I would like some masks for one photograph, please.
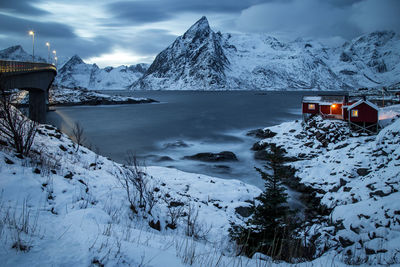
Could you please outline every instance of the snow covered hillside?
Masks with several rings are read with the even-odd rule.
[[[400,117],[392,118],[392,123],[381,130],[377,136],[360,136],[352,137],[346,123],[339,121],[326,121],[318,117],[311,120],[303,126],[301,122],[289,122],[265,129],[274,132],[275,136],[260,141],[257,147],[266,148],[272,143],[277,145],[284,149],[288,157],[297,160],[290,163],[296,170],[295,175],[299,180],[287,182],[298,190],[310,193],[324,208],[326,215],[318,216],[309,225],[308,235],[318,234],[314,242],[320,251],[335,250],[343,262],[350,264],[399,264],[400,222],[400,194],[399,190],[400,182]],[[309,204],[309,209],[316,209],[317,205],[313,202]],[[393,110],[398,109],[400,106],[393,106]]]
[[[285,43],[265,34],[226,34],[216,33],[211,30],[206,17],[201,17],[184,35],[177,38],[172,44],[159,54],[142,78],[132,84],[131,89],[168,90],[187,89],[191,90],[240,89],[280,90],[295,89],[309,89],[332,90],[377,86],[385,86],[393,84],[399,81],[400,67],[400,36],[392,32],[376,32],[359,37],[340,47],[334,48],[327,47],[315,41],[300,38],[292,42]]]
[[[239,220],[234,208],[248,206],[253,197],[260,193],[259,189],[236,180],[225,180],[198,174],[185,173],[174,169],[159,167],[140,168],[145,180],[146,212],[139,206],[133,207],[128,200],[125,180],[128,168],[96,154],[84,147],[78,147],[65,135],[51,126],[41,124],[34,142],[31,155],[27,157],[17,154],[1,137],[0,150],[0,243],[1,247],[0,258],[3,266],[188,266],[211,266],[220,261],[219,266],[228,266],[236,262],[248,263],[248,266],[255,266],[260,260],[242,259],[229,252],[227,233],[229,222]],[[140,194],[129,195],[134,203],[140,199]]]
[[[120,66],[115,68],[111,67],[107,67],[103,69],[99,68],[96,64],[86,64],[78,55],[74,55],[71,59],[64,64],[58,71],[55,81],[55,85],[72,88],[77,87],[82,87],[91,90],[111,90],[115,89],[119,90],[124,89],[141,77],[148,67],[148,64],[140,64],[128,66]]]

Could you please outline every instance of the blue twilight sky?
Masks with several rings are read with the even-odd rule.
[[[32,41],[28,33],[29,29],[35,31],[35,49],[37,54],[47,57],[46,41],[51,42],[51,48],[56,50],[59,57],[65,59],[75,54],[80,55],[86,62],[97,63],[102,67],[109,65],[116,66],[123,64],[128,65],[144,62],[151,63],[157,53],[169,45],[177,36],[182,34],[203,15],[207,16],[213,31],[230,32],[265,32],[285,41],[301,37],[317,39],[327,44],[336,45],[362,34],[376,30],[394,30],[400,33],[400,0],[124,0],[88,0],[84,1],[70,0],[0,0],[0,49],[20,43],[27,52],[31,53]]]

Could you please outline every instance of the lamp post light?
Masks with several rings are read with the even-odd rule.
[[[48,47],[48,62],[50,65],[50,43],[48,42],[46,42],[46,46]]]
[[[55,61],[56,59],[55,60],[56,55],[56,50],[54,50],[52,51],[54,58]]]
[[[57,58],[57,56],[53,59],[55,59],[55,66],[57,67],[58,56]]]
[[[32,37],[32,60],[34,63],[34,41],[35,33],[32,29],[30,32],[29,30],[29,35],[33,36]]]

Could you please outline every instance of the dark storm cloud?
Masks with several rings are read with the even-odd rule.
[[[123,1],[110,4],[106,6],[113,16],[113,20],[128,21],[138,24],[163,21],[170,19],[182,12],[196,12],[200,14],[205,14],[209,12],[222,13],[239,13],[240,11],[253,5],[268,2],[273,2],[278,0],[244,0],[238,1],[226,0],[214,1],[196,0],[192,1],[184,0],[140,0],[138,1]],[[285,2],[291,0],[282,0]]]
[[[237,27],[243,31],[268,32],[283,32],[289,35],[293,38],[300,37],[326,38],[339,37],[346,39],[350,39],[365,33],[378,30],[394,30],[399,32],[400,28],[400,1],[396,0],[353,0],[349,1],[339,0],[317,1],[319,0],[294,0],[285,2],[271,2],[253,6],[243,11],[236,22]]]
[[[0,14],[1,33],[13,34],[18,35],[26,35],[28,31],[34,29],[37,34],[42,36],[51,37],[56,37],[71,38],[75,36],[71,28],[63,24],[55,22],[40,22],[32,20],[17,18],[12,16]]]
[[[0,0],[0,11],[11,13],[15,13],[27,15],[44,15],[48,14],[48,12],[44,10],[34,7],[33,2],[36,2],[33,0]]]

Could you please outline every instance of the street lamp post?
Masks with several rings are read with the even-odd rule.
[[[56,50],[53,50],[52,52],[54,56],[54,60],[56,61]]]
[[[48,42],[46,42],[46,46],[48,47],[48,62],[50,65],[50,43]]]
[[[32,29],[30,32],[29,30],[29,35],[33,36],[32,37],[32,60],[34,63],[34,41],[35,33]]]
[[[58,58],[56,55],[55,60],[55,65],[57,68],[57,64]]]

